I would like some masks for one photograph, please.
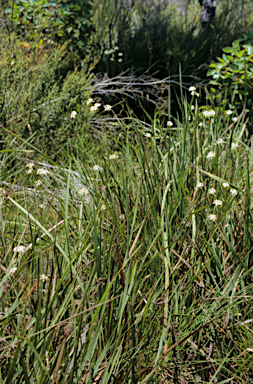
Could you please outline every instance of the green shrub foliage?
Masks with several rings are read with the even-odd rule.
[[[92,74],[91,73],[92,68],[83,60],[83,66],[67,72],[70,55],[66,53],[66,46],[53,45],[50,49],[41,47],[32,46],[28,44],[22,44],[13,36],[11,44],[7,45],[2,44],[0,48],[0,60],[1,64],[0,81],[0,123],[2,127],[26,139],[32,138],[33,142],[42,150],[49,152],[59,146],[73,143],[86,130],[86,124],[92,116],[89,108],[86,103],[91,93]],[[2,129],[1,136],[2,147],[8,140],[8,134]],[[70,118],[73,111],[77,112],[75,117]]]
[[[88,0],[42,0],[38,1],[32,0],[20,0],[10,5],[6,11],[13,24],[14,29],[18,35],[25,39],[29,40],[42,36],[44,40],[52,40],[63,43],[67,42],[69,48],[73,51],[77,51],[83,58],[86,51],[86,47],[89,36],[94,30],[92,23],[92,1]]]
[[[220,97],[222,94],[224,104],[228,101],[232,104],[236,105],[239,108],[243,108],[244,103],[250,111],[252,107],[253,87],[253,47],[251,39],[247,39],[245,44],[242,43],[246,40],[242,38],[233,42],[232,46],[223,48],[223,52],[222,57],[218,57],[216,62],[211,63],[207,75],[212,77],[209,83],[216,87],[211,89]]]

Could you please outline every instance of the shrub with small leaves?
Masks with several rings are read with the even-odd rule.
[[[50,47],[36,48],[36,43],[25,48],[13,34],[10,45],[0,44],[1,65],[0,82],[0,124],[6,129],[27,140],[32,140],[35,145],[46,153],[52,152],[57,148],[72,144],[85,132],[87,123],[92,117],[87,101],[91,95],[91,85],[93,77],[91,72],[93,68],[84,59],[82,68],[76,67],[65,75],[69,57],[66,46],[59,47],[56,43]],[[2,130],[1,135],[2,147],[13,138],[6,131]]]

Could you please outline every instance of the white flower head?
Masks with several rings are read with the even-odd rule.
[[[118,60],[119,63],[123,62],[123,60],[124,59],[120,58]]]
[[[19,254],[23,254],[25,252],[26,248],[22,245],[18,246],[13,249],[13,252],[17,252]]]
[[[199,125],[199,127],[203,127],[203,122],[200,122]]]
[[[91,98],[89,98],[86,103],[88,105],[92,103],[93,103],[93,99]]]
[[[42,209],[45,209],[47,205],[45,204],[47,203],[43,203],[38,206]]]
[[[70,115],[70,116],[72,119],[76,118],[77,114],[77,112],[76,111],[72,111]]]
[[[224,144],[224,140],[221,138],[220,138],[215,142],[219,145],[223,145]]]
[[[193,105],[191,105],[191,110],[194,110],[195,108],[195,106]]]
[[[106,205],[103,204],[101,207],[101,210],[106,210]]]
[[[6,191],[2,188],[0,188],[0,196],[3,197],[6,193]]]
[[[236,196],[238,193],[236,189],[231,189],[230,192],[232,196]]]
[[[115,153],[109,156],[110,161],[111,160],[113,160],[119,158],[119,156]]]
[[[93,170],[96,171],[101,171],[104,169],[102,167],[98,165],[94,165]]]
[[[204,117],[213,117],[215,115],[215,111],[213,110],[206,110],[202,112]]]
[[[234,150],[234,149],[238,148],[238,144],[236,143],[232,143],[231,145],[231,149]]]
[[[232,120],[233,122],[237,121],[238,118],[237,117],[233,117]]]
[[[89,192],[87,188],[85,187],[83,188],[78,191],[81,196],[83,195],[87,195]]]
[[[120,52],[119,51],[118,56],[123,56],[123,54],[124,53]]]
[[[228,110],[224,113],[226,113],[226,115],[230,115],[234,113],[233,112],[232,110]]]
[[[152,135],[148,132],[149,133],[145,133],[145,136],[148,138],[152,137],[150,136]]]
[[[93,105],[90,109],[91,112],[94,112],[98,110],[101,105],[100,103],[95,103],[94,106]]]
[[[216,190],[214,188],[210,188],[208,191],[208,194],[212,194],[211,195],[215,194]]]
[[[167,124],[168,127],[172,127],[173,126],[173,122],[172,121],[168,121]]]
[[[198,182],[196,186],[196,188],[199,188],[200,189],[204,186],[202,182]]]
[[[196,87],[194,86],[190,86],[189,88],[189,92],[194,92],[196,89]]]
[[[217,217],[217,216],[213,214],[209,214],[209,217],[208,215],[209,220],[214,221],[216,221]]]
[[[124,220],[125,219],[125,215],[124,214],[120,214],[119,217],[120,220]]]
[[[112,107],[111,105],[107,104],[108,105],[104,105],[104,110],[107,111],[111,111]]]
[[[13,274],[17,271],[17,267],[12,268],[10,269],[10,273]]]
[[[41,180],[36,180],[34,184],[36,188],[37,187],[39,186],[43,183],[42,182]]]
[[[44,274],[41,274],[40,277],[40,281],[43,282],[47,281],[48,280],[48,276]]]
[[[213,204],[217,207],[218,206],[222,206],[223,204],[224,203],[220,200],[214,200]]]
[[[49,170],[43,168],[39,168],[37,171],[37,175],[44,176],[42,175],[47,175],[49,172]]]
[[[229,188],[229,183],[225,182],[221,185],[225,188]]]
[[[211,160],[212,159],[215,157],[215,152],[211,151],[207,154],[206,158]]]

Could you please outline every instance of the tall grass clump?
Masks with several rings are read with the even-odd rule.
[[[253,377],[252,366],[252,199],[251,173],[253,158],[247,135],[247,115],[245,111],[238,115],[236,109],[228,110],[214,102],[208,93],[206,105],[202,106],[198,103],[198,89],[193,87],[185,94],[182,89],[180,100],[181,112],[177,119],[170,116],[170,96],[168,102],[168,114],[158,112],[147,124],[130,115],[126,120],[118,118],[116,132],[114,128],[115,120],[111,119],[112,130],[108,129],[94,145],[99,147],[99,151],[87,150],[82,142],[76,141],[75,155],[61,151],[61,162],[54,162],[26,140],[9,132],[9,145],[5,151],[1,151],[1,203],[0,246],[1,254],[0,377],[1,383],[164,383],[250,383]],[[188,92],[192,94],[191,103],[187,102]],[[108,121],[112,112],[108,106]],[[32,161],[28,156],[32,150]]]

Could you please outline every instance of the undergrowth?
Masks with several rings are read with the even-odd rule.
[[[181,87],[181,113],[177,119],[170,116],[170,96],[168,100],[168,116],[158,111],[150,123],[144,123],[130,115],[128,119],[118,119],[116,131],[114,125],[93,141],[95,152],[87,151],[84,143],[76,141],[75,156],[62,150],[61,160],[55,162],[30,142],[10,133],[9,145],[1,153],[1,203],[0,208],[1,262],[0,371],[1,383],[209,383],[252,383],[252,193],[251,180],[253,157],[247,129],[247,110],[238,116],[236,110],[224,110],[224,105],[214,105],[212,97],[207,94],[207,106],[198,105],[197,90],[191,88],[192,95],[190,105]]]

